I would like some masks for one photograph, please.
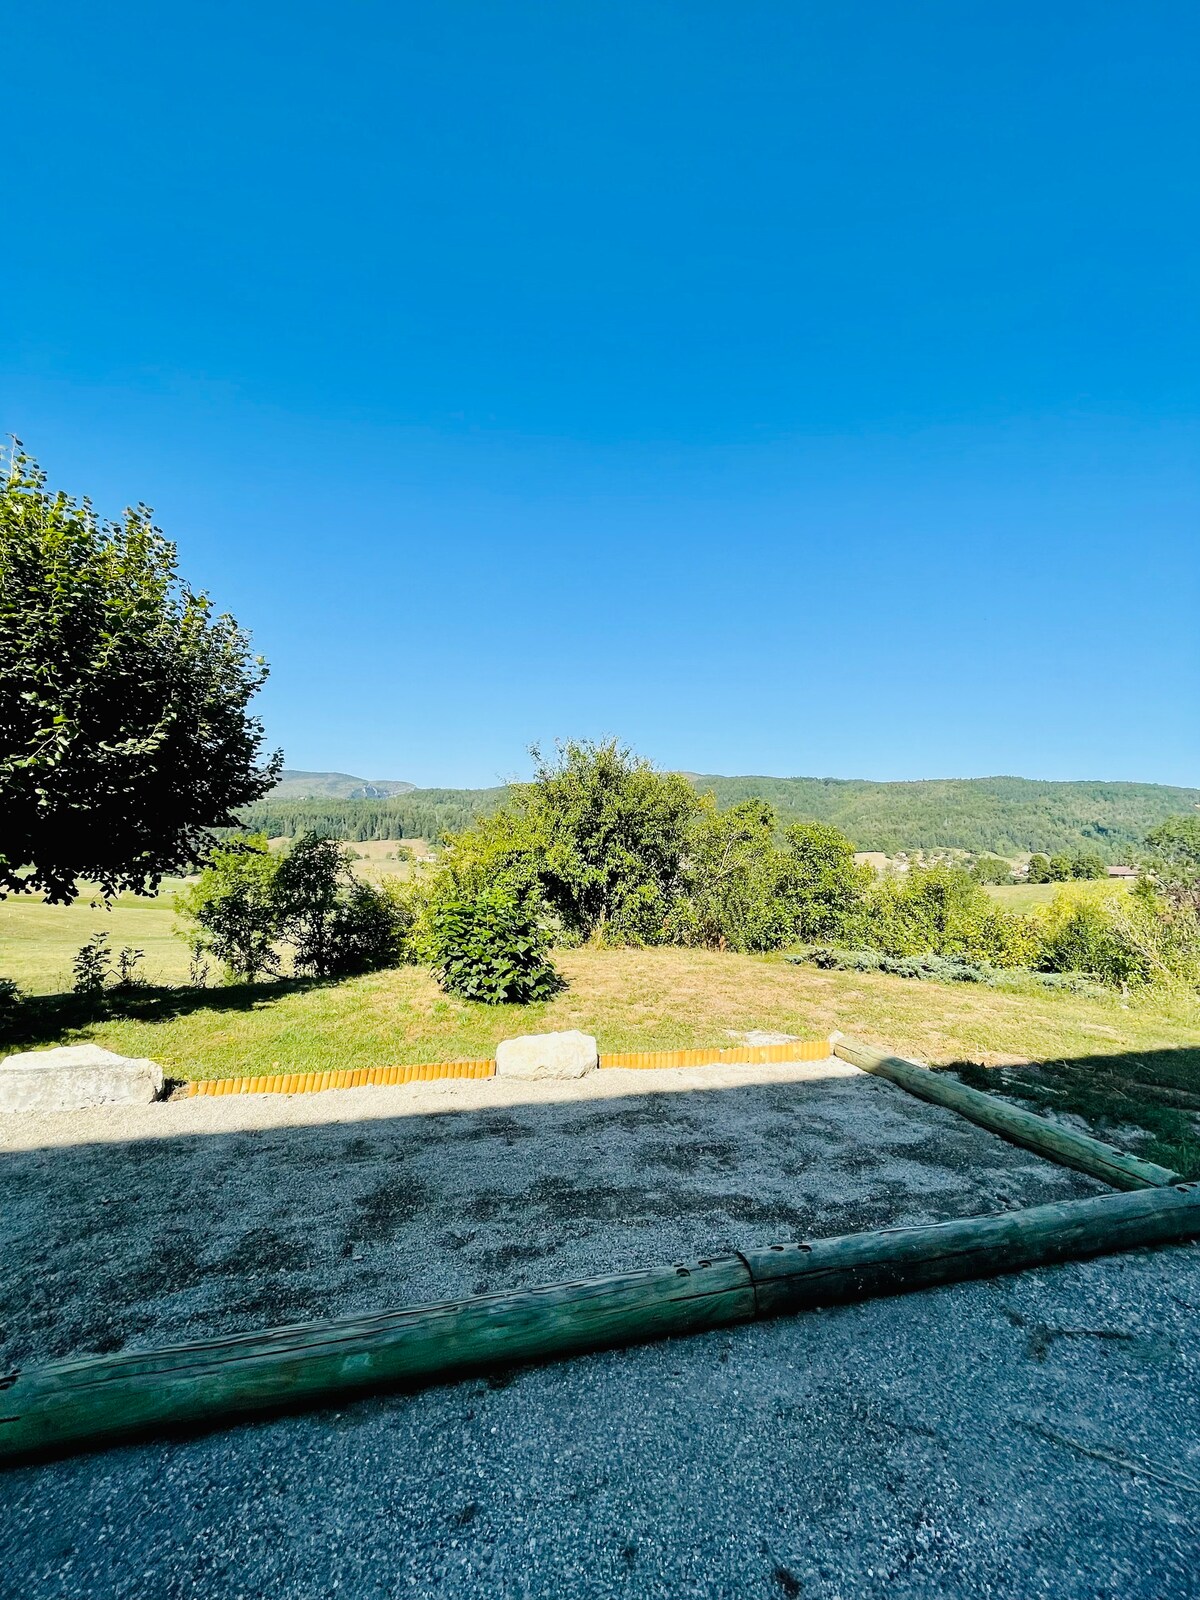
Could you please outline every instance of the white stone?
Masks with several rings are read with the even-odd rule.
[[[496,1051],[496,1075],[520,1079],[576,1079],[599,1067],[596,1038],[577,1030],[526,1036],[499,1042]]]
[[[143,1058],[127,1058],[92,1044],[86,1044],[11,1055],[0,1064],[0,1112],[50,1112],[71,1111],[105,1105],[147,1104],[158,1098],[163,1088],[163,1071],[156,1062]]]

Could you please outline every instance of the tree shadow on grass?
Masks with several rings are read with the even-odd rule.
[[[1030,1062],[1019,1066],[988,1068],[971,1063],[950,1063],[948,1067],[973,1088],[1019,1097],[1037,1111],[1080,1116],[1094,1128],[1113,1130],[1134,1127],[1146,1135],[1138,1154],[1191,1178],[1200,1176],[1200,1045]]]
[[[240,983],[214,987],[140,985],[110,989],[98,996],[80,996],[71,992],[23,997],[17,1011],[0,1032],[0,1048],[11,1050],[59,1042],[70,1033],[109,1021],[162,1022],[203,1010],[219,1012],[249,1012],[268,1008],[288,996],[337,985],[343,978],[289,978],[259,983]]]

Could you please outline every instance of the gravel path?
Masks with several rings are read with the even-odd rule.
[[[503,1596],[1079,1596],[1200,1596],[1200,1387],[1191,1328],[1200,1305],[1200,1247],[1067,1266],[572,1361],[6,1473],[0,1498],[1,1596]],[[1099,1188],[840,1063],[605,1073],[571,1084],[444,1083],[305,1096],[201,1099],[72,1117],[7,1117],[0,1128],[5,1247],[0,1303],[4,1361],[10,1365],[570,1277],[756,1243],[983,1212],[1098,1192]]]

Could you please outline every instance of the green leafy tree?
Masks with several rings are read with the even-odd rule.
[[[261,797],[274,782],[281,758],[261,759],[262,729],[246,708],[267,675],[263,661],[252,655],[246,633],[179,578],[175,548],[154,526],[146,506],[127,510],[121,522],[101,522],[89,504],[49,490],[37,465],[18,451],[0,488],[0,894],[19,889],[41,890],[53,903],[70,901],[80,879],[94,881],[109,898],[123,889],[152,894],[165,874],[184,872],[208,851],[214,828],[234,825],[238,808]]]
[[[1146,836],[1147,865],[1165,897],[1175,906],[1186,907],[1200,914],[1200,814],[1170,817]]]
[[[1010,862],[1000,857],[992,855],[982,855],[971,865],[971,875],[977,883],[988,885],[1006,885],[1012,883],[1012,868]]]
[[[507,806],[447,841],[443,868],[449,883],[468,895],[497,884],[518,899],[536,893],[568,939],[623,943],[655,943],[663,939],[668,915],[679,888],[689,830],[702,802],[683,776],[659,771],[614,741],[603,744],[569,742],[558,747],[555,759],[545,760],[534,750],[538,764],[533,782],[513,786]]]
[[[446,895],[429,906],[423,931],[422,950],[443,989],[461,998],[486,1004],[527,1003],[549,998],[564,985],[549,957],[548,936],[539,919],[535,905],[516,897],[499,883],[470,896]]]
[[[1101,856],[1093,852],[1079,852],[1071,858],[1071,877],[1077,880],[1097,880],[1107,878],[1107,864]]]
[[[1046,854],[1036,853],[1030,857],[1026,882],[1033,884],[1041,884],[1053,882],[1050,858]]]
[[[689,832],[682,876],[683,891],[668,913],[667,936],[672,942],[743,951],[763,951],[777,948],[794,936],[795,909],[789,897],[789,857],[778,847],[775,809],[765,801],[747,800],[720,812],[708,796]]]
[[[857,914],[866,888],[873,878],[870,867],[855,865],[852,842],[834,826],[817,821],[792,824],[784,833],[787,867],[784,891],[793,909],[795,937],[805,940],[842,938],[851,918]]]
[[[177,897],[177,908],[198,923],[202,945],[237,978],[250,982],[280,972],[280,961],[275,945],[280,929],[275,883],[280,861],[270,853],[265,836],[254,835],[232,839],[212,852],[210,860],[197,882]]]
[[[346,845],[310,832],[299,839],[279,864],[271,887],[277,936],[291,944],[295,971],[322,978],[347,975],[397,965],[403,959],[406,930],[412,917],[399,893],[392,894],[357,879],[351,868],[351,852]]]
[[[308,832],[297,841],[279,863],[271,886],[277,932],[292,945],[296,971],[324,977],[330,972],[333,921],[340,901],[343,881],[349,878],[350,853],[345,844]]]

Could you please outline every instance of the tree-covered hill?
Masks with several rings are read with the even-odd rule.
[[[722,806],[753,796],[771,800],[783,821],[810,819],[829,821],[848,835],[859,849],[893,852],[901,849],[956,848],[1009,855],[1032,851],[1057,852],[1085,847],[1115,861],[1166,816],[1200,808],[1200,790],[1157,785],[1092,781],[1053,782],[1004,777],[897,782],[796,778],[696,776],[697,786],[713,793]]]
[[[783,822],[807,819],[828,821],[843,830],[859,849],[893,852],[904,849],[957,848],[1010,855],[1032,851],[1051,853],[1088,848],[1115,862],[1167,816],[1200,809],[1200,789],[1099,781],[1047,782],[1008,777],[890,782],[831,779],[691,775],[698,788],[712,792],[722,806],[753,796],[771,800]],[[504,788],[481,789],[414,789],[387,798],[349,799],[323,795],[301,799],[270,796],[241,813],[247,826],[273,835],[294,835],[311,828],[354,840],[413,837],[436,838],[444,831],[459,829],[503,801]]]
[[[476,790],[418,789],[384,798],[339,798],[335,796],[294,799],[268,797],[240,813],[245,827],[271,836],[295,836],[310,830],[353,841],[411,838],[437,839],[442,833],[461,829],[485,812],[496,809],[506,793],[502,787]]]

